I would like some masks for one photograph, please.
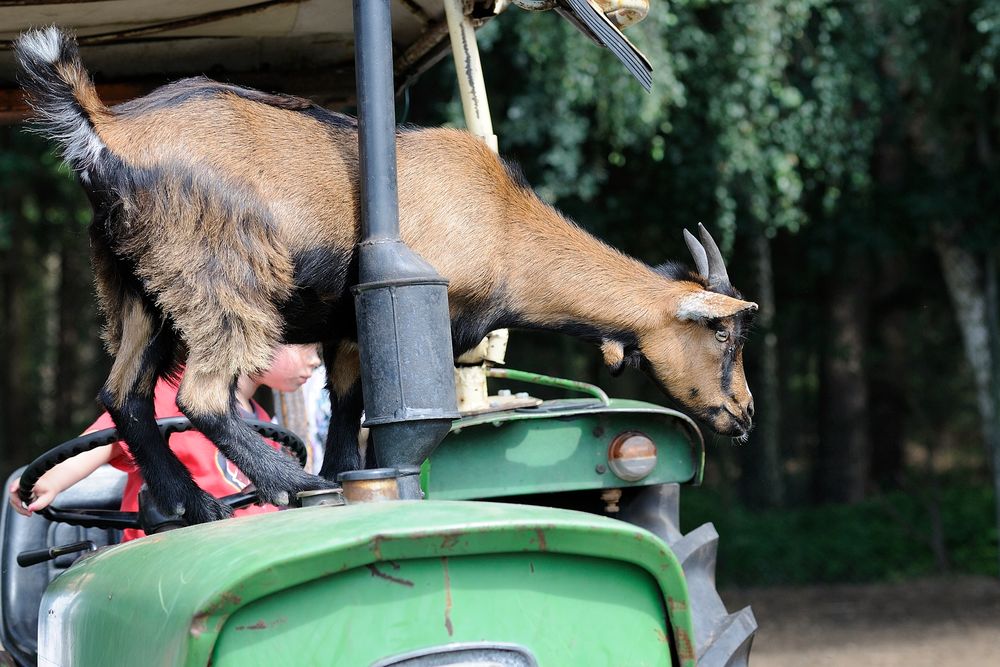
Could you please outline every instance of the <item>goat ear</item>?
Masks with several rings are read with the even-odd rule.
[[[679,300],[676,313],[676,317],[681,320],[698,321],[731,317],[744,312],[753,312],[759,309],[755,302],[749,302],[706,290],[700,290],[686,295]]]

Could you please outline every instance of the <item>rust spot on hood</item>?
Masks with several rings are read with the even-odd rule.
[[[413,587],[414,585],[413,581],[390,575],[380,571],[373,563],[366,566],[374,577],[380,578],[397,584],[409,587]]]
[[[190,630],[191,635],[195,637],[199,637],[210,630],[208,626],[208,619],[229,607],[235,609],[242,605],[242,597],[230,591],[226,591],[219,595],[217,599],[206,607],[203,611],[196,614],[192,619]],[[219,631],[218,626],[213,631]]]
[[[204,614],[198,614],[193,618],[190,630],[190,633],[193,637],[198,638],[207,631],[207,616]]]
[[[381,549],[382,543],[392,538],[390,538],[383,535],[376,535],[371,541],[373,555],[375,556],[376,560],[383,560]]]
[[[537,537],[537,541],[538,547],[540,551],[547,551],[547,543],[545,534],[542,529],[536,529],[535,532]]]
[[[262,619],[251,625],[243,625],[235,626],[235,631],[254,630],[264,630],[287,622],[287,618],[281,617],[270,623],[268,623]]]
[[[199,616],[208,616],[215,615],[228,607],[237,608],[242,605],[242,597],[230,591],[226,591],[220,594],[218,598],[207,606]]]
[[[448,562],[447,557],[442,557],[442,561],[444,577],[445,603],[445,626],[449,636],[453,636],[453,627],[450,615],[452,605],[452,601],[450,581],[450,577],[448,569]]]
[[[463,533],[448,533],[443,535],[440,547],[442,550],[454,548],[457,544]]]
[[[263,620],[259,620],[258,622],[252,625],[240,625],[235,627],[235,630],[239,631],[248,630],[262,630],[267,628],[268,626]]]
[[[229,606],[234,607],[239,607],[242,603],[242,597],[230,591],[225,591],[219,595],[218,599],[206,608],[206,614],[214,614]]]
[[[676,641],[676,645],[678,656],[681,661],[688,661],[692,662],[696,659],[692,641],[686,631],[679,627],[674,626],[673,630]]]

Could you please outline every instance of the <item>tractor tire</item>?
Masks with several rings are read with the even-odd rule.
[[[751,645],[757,629],[757,623],[750,606],[732,614],[727,611],[716,589],[715,580],[717,549],[719,536],[712,523],[705,524],[683,536],[679,529],[679,484],[666,484],[645,488],[625,507],[619,518],[654,533],[668,544],[682,566],[688,585],[690,608],[694,624],[696,658],[698,667],[747,667]]]

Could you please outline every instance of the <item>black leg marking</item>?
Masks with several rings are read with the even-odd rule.
[[[128,445],[132,457],[138,467],[154,501],[162,512],[168,514],[182,514],[188,523],[199,523],[230,517],[233,511],[198,487],[188,470],[168,447],[156,426],[152,396],[131,395],[127,397],[121,410],[115,409],[108,393],[102,390],[101,398],[115,422],[120,436]]]
[[[171,370],[174,364],[175,344],[172,328],[164,325],[154,334],[141,355],[141,367],[136,380],[123,398],[120,410],[116,407],[118,403],[107,386],[100,392],[100,399],[115,423],[120,438],[127,443],[132,457],[138,467],[154,501],[164,514],[182,514],[188,523],[198,523],[229,517],[233,511],[198,487],[188,470],[170,449],[155,423],[153,390],[156,378]]]
[[[364,465],[360,455],[358,444],[358,435],[363,407],[363,400],[360,381],[356,381],[344,396],[337,396],[330,390],[331,410],[331,419],[326,444],[323,463],[320,475],[333,481],[340,472],[362,469]],[[370,445],[367,450],[373,454],[373,449]]]
[[[221,415],[199,415],[181,407],[193,424],[218,447],[219,451],[245,474],[254,484],[262,501],[269,504],[286,505],[295,500],[296,492],[329,488],[332,484],[324,479],[304,471],[290,458],[267,445],[259,435],[237,417],[234,400],[230,413]]]

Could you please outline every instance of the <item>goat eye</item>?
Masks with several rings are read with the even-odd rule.
[[[723,342],[727,341],[729,337],[729,332],[724,330],[719,330],[715,332],[715,336],[718,341]]]

